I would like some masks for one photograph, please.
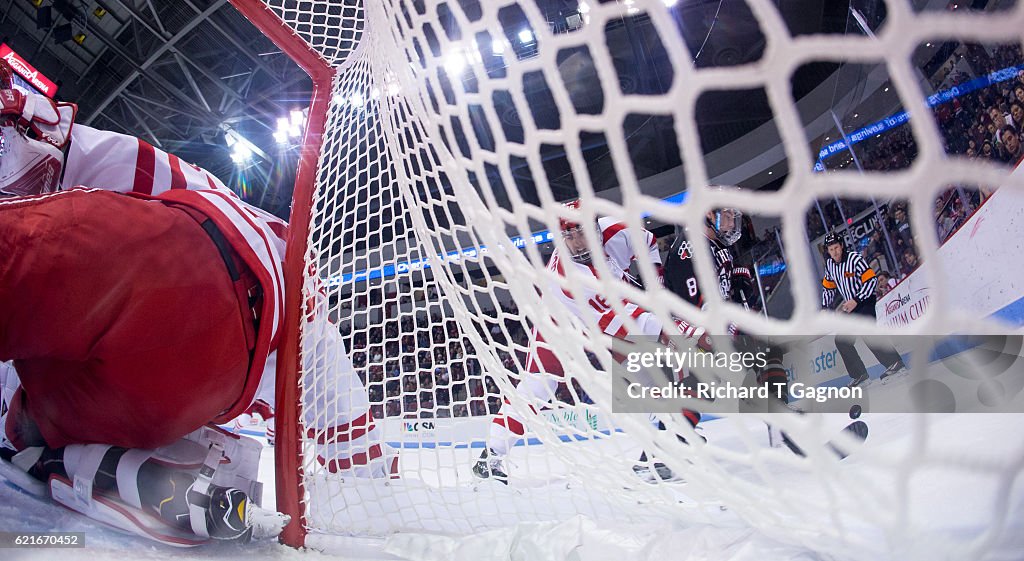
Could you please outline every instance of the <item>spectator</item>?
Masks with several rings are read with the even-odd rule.
[[[980,156],[985,159],[994,159],[994,155],[992,143],[988,140],[985,140],[982,145],[982,148]]]
[[[1005,125],[1000,132],[1002,141],[1000,145],[1000,159],[1008,164],[1015,165],[1020,162],[1022,154],[1018,130],[1012,125]]]
[[[1024,122],[1024,104],[1015,102],[1011,104],[1010,108],[1011,124],[1019,131],[1020,131]]]
[[[902,250],[914,247],[911,229],[907,216],[906,209],[902,206],[897,206],[894,211],[894,218],[893,231],[897,237],[895,241],[898,250]]]
[[[918,265],[918,258],[915,251],[912,246],[904,249],[902,266],[903,273],[903,277],[905,277],[914,271]]]
[[[897,284],[897,283],[888,272],[883,270],[878,275],[878,282],[876,288],[876,297],[881,298],[890,292]]]

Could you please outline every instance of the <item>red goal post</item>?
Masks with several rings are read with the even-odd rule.
[[[314,187],[335,69],[261,0],[230,0],[237,9],[312,78],[313,91],[296,174],[288,235],[285,265],[284,325],[278,350],[279,357],[294,357],[290,360],[279,360],[276,382],[277,408],[275,415],[278,429],[274,452],[276,471],[276,509],[292,518],[280,536],[282,542],[295,547],[303,547],[306,533],[301,497],[303,490],[301,459],[301,416],[298,377],[300,357],[299,348],[299,325],[302,320],[302,288],[306,263],[306,242],[309,232]]]

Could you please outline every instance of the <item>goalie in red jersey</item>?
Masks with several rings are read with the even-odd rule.
[[[0,457],[46,483],[46,491],[55,501],[113,526],[166,543],[193,545],[213,539],[246,539],[255,531],[274,535],[284,522],[278,514],[259,509],[258,457],[250,441],[206,426],[232,420],[258,399],[273,407],[276,352],[283,321],[285,222],[241,201],[214,176],[136,138],[75,124],[76,106],[13,89],[0,66],[0,256],[0,378]],[[318,459],[329,470],[369,477],[391,477],[398,456],[386,448],[372,422],[366,391],[347,358],[341,335],[320,308],[323,298],[312,298],[305,332],[316,339],[315,351],[304,357],[306,368],[331,364],[330,375],[307,379],[333,398],[329,415],[315,403],[303,412],[307,427],[326,435],[317,440]]]

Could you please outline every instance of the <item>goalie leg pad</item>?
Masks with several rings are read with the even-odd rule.
[[[214,425],[208,425],[184,437],[198,443],[204,455],[211,443],[217,443],[223,450],[223,455],[217,468],[212,483],[219,486],[235,488],[244,491],[252,504],[258,506],[262,505],[262,484],[258,480],[258,473],[263,446],[260,442],[247,436],[231,434]]]
[[[166,545],[181,547],[191,547],[207,543],[208,540],[198,538],[194,535],[172,527],[162,520],[149,514],[142,510],[136,510],[103,495],[90,496],[86,500],[68,479],[54,475],[49,479],[49,489],[51,497],[58,504],[122,531],[157,541]]]

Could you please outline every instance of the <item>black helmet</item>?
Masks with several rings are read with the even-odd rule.
[[[843,236],[835,232],[829,232],[825,237],[823,242],[826,249],[833,244],[837,244],[841,245],[845,250],[845,240]]]

